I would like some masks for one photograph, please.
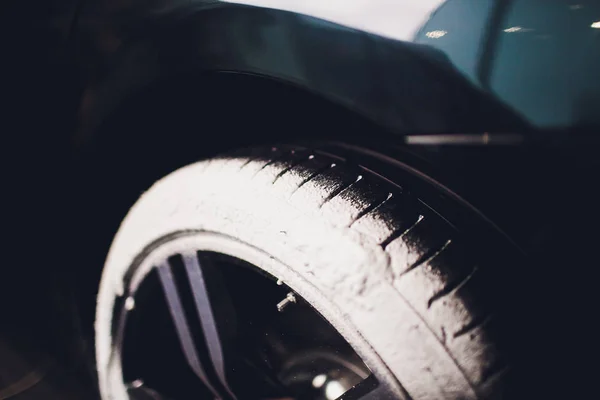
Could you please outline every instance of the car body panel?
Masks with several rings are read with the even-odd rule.
[[[600,3],[593,0],[544,2],[540,0],[429,0],[425,1],[403,0],[335,0],[324,2],[313,0],[230,0],[226,3],[214,0],[54,0],[50,1],[11,2],[3,26],[10,64],[34,71],[38,65],[58,78],[48,79],[79,93],[73,93],[68,102],[79,101],[78,137],[89,137],[118,108],[122,101],[140,88],[184,70],[226,69],[232,71],[253,73],[303,87],[368,117],[391,131],[425,133],[484,132],[522,129],[522,124],[494,125],[505,118],[491,118],[488,124],[450,123],[441,116],[440,101],[449,88],[437,92],[433,76],[423,76],[422,59],[446,71],[458,71],[472,84],[536,126],[543,129],[596,128],[600,123],[600,101],[596,72],[600,67]],[[166,48],[177,49],[177,66],[157,66],[156,57]],[[28,38],[28,45],[12,49],[11,37]],[[451,90],[481,97],[461,82]],[[413,81],[429,90],[405,89]],[[207,20],[218,14],[223,27]],[[164,31],[150,32],[158,25],[170,24]],[[406,114],[420,114],[417,121],[407,121]],[[410,46],[408,42],[426,45],[430,50]],[[417,101],[408,105],[408,93]],[[422,57],[406,56],[417,51]],[[208,45],[197,41],[211,38]]]
[[[225,0],[225,2],[290,11],[322,19],[342,25],[398,40],[412,41],[417,33],[432,15],[446,0],[397,0],[393,1],[385,0],[331,0],[327,1],[311,0]]]
[[[432,0],[424,1],[402,0],[393,1],[339,0],[323,2],[316,0],[226,0],[232,2],[288,10],[325,19],[340,24],[399,40],[426,44],[443,51],[457,68],[475,84],[489,90],[536,125],[543,128],[553,128],[579,126],[598,126],[600,122],[600,88],[595,77],[600,66],[600,3],[594,0],[571,1],[519,0]]]
[[[298,86],[368,117],[390,131],[400,133],[504,132],[526,129],[527,124],[500,102],[481,91],[459,72],[443,53],[427,46],[391,39],[302,14],[272,9],[211,2],[197,2],[193,6],[165,8],[160,1],[157,9],[126,11],[117,9],[104,16],[97,10],[83,12],[78,23],[78,37],[86,46],[81,63],[95,66],[87,73],[81,112],[82,135],[87,138],[133,92],[158,80],[196,71],[224,71],[254,74]]]

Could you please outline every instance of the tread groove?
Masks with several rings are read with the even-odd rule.
[[[269,166],[285,158],[289,154],[282,154],[271,159],[258,170],[254,173],[252,177],[254,178],[255,177],[262,171]]]
[[[303,186],[312,180],[326,171],[330,169],[335,167],[337,165],[334,163],[331,164],[326,166],[318,169],[312,174],[301,182],[293,191],[290,195],[291,196],[295,193]]]
[[[306,158],[308,159],[303,159],[292,164],[288,167],[283,170],[279,173],[277,175],[272,182],[272,184],[275,184],[279,178],[280,178],[288,172],[297,166],[310,159],[315,158],[313,157],[315,156],[311,155]]]
[[[404,271],[397,276],[400,277],[415,269],[433,259],[443,252],[451,243],[452,241],[451,239],[446,241],[444,245],[440,248],[436,250],[430,250],[426,252],[412,265]]]
[[[437,336],[429,323],[425,319],[423,315],[417,311],[414,307],[400,291],[395,292],[398,293],[405,303],[418,317],[422,321],[424,325],[435,338],[443,347],[445,351],[449,356],[452,361],[458,370],[460,370],[468,384],[471,389],[476,393],[476,387],[466,375],[464,371],[460,366],[457,361],[456,357],[447,345]]]
[[[382,206],[393,197],[393,193],[389,192],[391,193],[388,193],[387,197],[381,201],[373,203],[357,214],[357,215],[353,220],[348,226],[349,227],[350,227],[366,215],[381,207]]]
[[[492,380],[496,377],[501,375],[507,372],[510,368],[503,362],[497,362],[493,367],[489,368],[484,375],[482,375],[480,383],[479,381],[479,386],[485,385],[485,383]]]
[[[259,158],[260,157],[249,157],[247,161],[242,164],[239,168],[240,171],[249,164],[255,160]]]
[[[404,230],[398,230],[394,232],[390,235],[384,240],[380,243],[380,246],[385,250],[388,245],[393,241],[408,234],[411,231],[419,224],[420,224],[424,217],[423,215],[419,215],[416,221],[408,228]]]
[[[263,170],[270,165],[277,161],[277,159],[272,159],[265,164],[258,170],[253,174],[253,178],[254,177],[257,175]]]
[[[465,325],[461,328],[455,332],[454,332],[452,337],[457,338],[466,334],[478,327],[484,325],[490,320],[492,316],[490,315],[486,315],[488,316],[482,316],[474,319],[469,323]]]
[[[239,170],[241,170],[246,167],[250,163],[259,159],[266,156],[266,155],[262,154],[264,155],[258,155],[250,156],[247,161],[242,164],[239,168]],[[279,149],[275,147],[270,148],[270,152],[275,152]],[[267,166],[268,165],[266,165],[262,167],[261,170]]]
[[[450,294],[454,293],[468,282],[476,272],[479,269],[476,265],[471,272],[462,280],[453,284],[448,285],[442,290],[438,293],[433,296],[428,300],[427,306],[428,310],[432,306],[434,302]]]
[[[355,184],[363,179],[363,175],[358,175],[357,179],[356,179],[352,182],[343,185],[338,188],[328,195],[320,205],[319,208],[321,208],[327,203],[344,191],[350,188]]]

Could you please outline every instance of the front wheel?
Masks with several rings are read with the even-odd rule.
[[[330,154],[305,148],[287,146],[247,150],[190,165],[165,177],[143,194],[124,220],[114,240],[105,265],[98,296],[96,322],[96,356],[102,399],[394,399],[479,399],[506,398],[511,370],[499,324],[491,305],[498,303],[491,276],[499,272],[472,250],[473,243],[413,193],[373,171]]]

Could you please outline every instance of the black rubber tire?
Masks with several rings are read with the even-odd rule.
[[[501,346],[502,340],[494,311],[492,262],[487,262],[471,250],[473,243],[413,194],[374,172],[331,155],[304,148],[284,147],[249,150],[184,167],[159,181],[141,197],[123,222],[107,258],[99,293],[96,323],[97,363],[101,389],[106,397],[108,383],[106,373],[111,341],[110,329],[114,304],[127,269],[149,244],[173,232],[193,229],[216,232],[233,237],[270,254],[293,269],[334,303],[381,358],[412,399],[507,399],[510,364]]]

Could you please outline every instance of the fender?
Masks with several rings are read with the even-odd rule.
[[[101,12],[96,8],[89,8],[80,16],[78,33],[81,43],[93,43],[84,59],[85,65],[99,66],[88,76],[81,107],[79,139],[85,141],[94,135],[97,128],[135,92],[156,82],[196,71],[224,71],[251,74],[301,88],[361,114],[389,131],[397,133],[482,132],[491,125],[500,131],[521,130],[526,124],[506,107],[478,89],[459,73],[444,54],[430,47],[397,40],[299,13],[227,3],[204,1],[177,7],[178,2],[152,7],[143,7],[134,2],[135,7]],[[499,123],[490,124],[491,118]]]
[[[413,41],[418,32],[426,23],[434,12],[446,2],[446,0],[400,0],[391,2],[384,0],[331,0],[327,1],[311,0],[224,0],[225,2],[249,5],[289,11],[318,18],[356,29],[403,41]]]

